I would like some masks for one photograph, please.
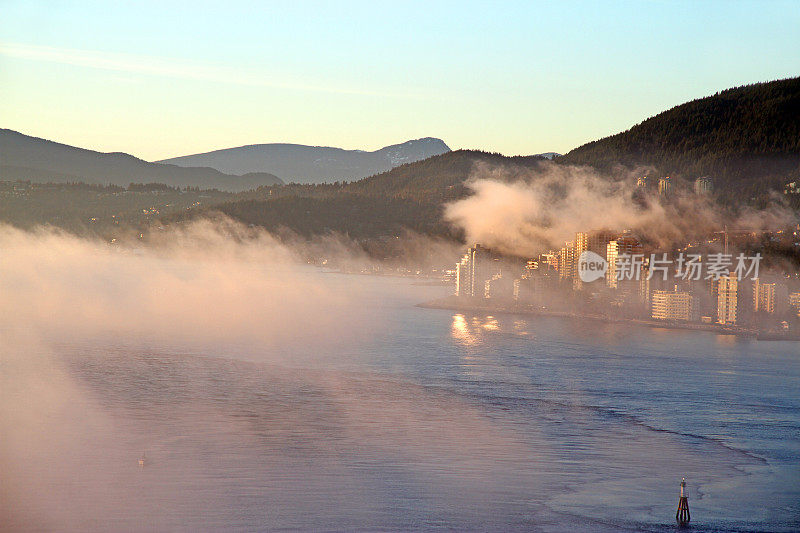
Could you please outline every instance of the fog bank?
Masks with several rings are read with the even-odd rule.
[[[793,223],[796,219],[792,213],[777,206],[765,211],[743,209],[735,216],[725,211],[708,197],[694,194],[674,187],[669,202],[661,202],[656,194],[642,195],[637,191],[635,178],[647,174],[647,169],[624,171],[613,177],[605,176],[590,168],[545,163],[540,170],[521,175],[518,169],[509,170],[502,166],[476,165],[468,183],[472,195],[446,205],[445,216],[451,223],[464,230],[468,244],[478,242],[502,252],[523,256],[532,256],[548,249],[557,249],[579,232],[599,229],[632,230],[642,239],[662,247],[704,236],[725,226],[755,230],[773,229]]]

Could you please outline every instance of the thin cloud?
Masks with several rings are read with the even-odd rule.
[[[340,94],[402,98],[420,98],[424,96],[418,93],[366,90],[326,85],[317,85],[300,82],[271,79],[262,74],[233,68],[174,59],[138,55],[33,45],[7,42],[0,44],[0,55],[23,60],[56,63],[66,65],[110,71],[241,85]]]

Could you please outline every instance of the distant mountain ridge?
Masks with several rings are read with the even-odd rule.
[[[267,172],[278,176],[285,182],[308,183],[330,183],[338,181],[353,181],[390,170],[401,165],[418,161],[449,152],[450,148],[440,139],[428,137],[388,146],[375,151],[349,150],[332,147],[324,147],[282,143],[249,145],[166,159],[156,162],[184,166],[199,166],[213,168],[225,173],[238,174],[253,172]]]
[[[470,194],[467,182],[477,165],[502,168],[504,180],[535,179],[537,173],[553,165],[592,165],[613,180],[618,174],[618,166],[651,168],[658,174],[690,179],[710,174],[715,180],[715,195],[722,205],[734,208],[745,205],[756,207],[769,205],[784,183],[800,179],[800,78],[731,89],[675,107],[647,120],[625,132],[590,143],[561,156],[548,153],[531,156],[506,157],[500,154],[468,150],[457,150],[402,166],[346,185],[312,187],[297,185],[281,187],[276,191],[258,191],[243,194],[214,208],[236,219],[272,230],[288,228],[305,236],[338,231],[360,239],[400,235],[406,229],[421,233],[459,239],[461,235],[443,218],[443,205]],[[780,195],[789,208],[796,210],[800,204],[800,195]],[[180,213],[182,217],[203,216],[202,209]]]
[[[442,216],[444,204],[471,194],[467,183],[475,168],[502,167],[505,180],[534,179],[538,172],[559,165],[591,165],[613,179],[628,172],[618,173],[619,166],[647,168],[644,172],[673,176],[678,184],[688,185],[681,179],[708,175],[715,179],[714,198],[726,207],[764,207],[776,200],[800,214],[800,194],[782,194],[786,183],[800,180],[800,77],[730,89],[674,107],[623,132],[582,146],[561,157],[550,153],[512,157],[472,150],[451,150],[436,138],[411,141],[371,152],[290,145],[266,145],[285,154],[301,153],[300,160],[311,169],[348,170],[347,174],[330,171],[324,175],[339,184],[294,184],[254,188],[247,180],[257,182],[258,176],[232,176],[211,168],[190,168],[142,161],[125,154],[103,154],[37,139],[7,130],[0,130],[0,179],[29,179],[33,181],[85,181],[96,183],[162,182],[173,186],[187,181],[200,186],[202,176],[219,189],[238,192],[170,215],[175,222],[218,211],[246,223],[277,231],[286,228],[305,236],[339,231],[358,238],[397,236],[405,230],[451,238],[461,238]],[[262,160],[264,144],[219,151],[237,164],[246,159],[238,155],[250,151],[256,163]],[[364,162],[391,167],[356,181],[350,181]],[[444,153],[411,162],[413,158],[425,156],[430,150]],[[90,204],[95,193],[88,189],[83,201]],[[250,169],[235,167],[234,173],[243,173]],[[36,208],[27,203],[22,209]]]
[[[147,162],[125,153],[105,153],[76,147],[26,135],[9,129],[0,129],[0,180],[27,180],[33,182],[81,182],[93,184],[112,184],[124,187],[133,182],[140,183],[156,182],[181,187],[215,188],[234,192],[248,190],[259,186],[281,184],[281,180],[270,173],[252,173],[241,175],[230,175],[211,168],[193,168]]]
[[[237,194],[231,200],[212,206],[207,205],[178,213],[171,220],[184,220],[219,212],[247,224],[251,224],[278,232],[285,228],[304,236],[324,234],[333,231],[343,233],[359,240],[401,235],[405,230],[452,239],[461,238],[459,231],[451,226],[442,216],[444,203],[462,198],[470,193],[467,183],[477,165],[503,166],[505,179],[512,181],[523,178],[551,163],[543,156],[508,156],[474,150],[456,150],[397,167],[383,173],[346,184],[288,184],[282,187],[268,188]]]

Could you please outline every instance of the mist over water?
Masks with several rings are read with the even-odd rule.
[[[796,530],[800,525],[800,390],[800,361],[795,344],[758,342],[711,334],[537,317],[470,315],[413,306],[444,294],[447,288],[416,286],[406,279],[328,273],[302,264],[302,254],[261,234],[230,238],[233,228],[199,225],[149,248],[116,247],[53,233],[0,232],[1,343],[0,348],[0,528],[8,530],[106,531],[111,530],[408,530],[413,529],[585,531],[673,530],[679,478],[687,477],[694,526],[702,530]]]

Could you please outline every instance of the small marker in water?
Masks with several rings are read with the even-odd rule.
[[[145,465],[146,460],[146,456],[144,452],[143,453],[141,457],[138,461],[139,466],[142,467]]]
[[[683,477],[680,486],[680,495],[678,508],[676,514],[676,519],[678,523],[682,525],[688,523],[690,520],[690,514],[688,504],[688,498],[685,494],[685,488],[686,484],[685,479]]]

